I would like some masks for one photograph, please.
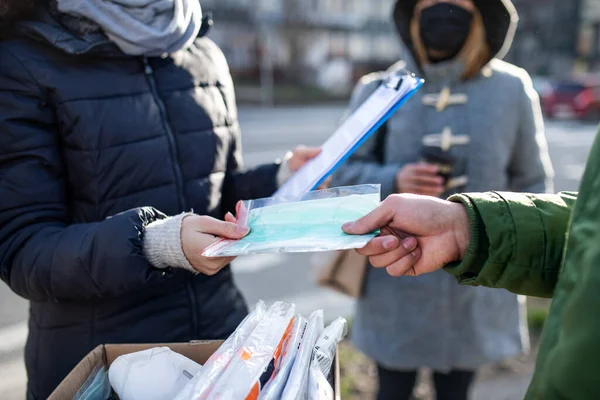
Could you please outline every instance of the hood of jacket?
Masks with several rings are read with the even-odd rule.
[[[495,58],[502,59],[508,52],[512,44],[518,23],[518,13],[514,6],[510,0],[473,0],[483,19],[483,23],[486,31],[486,39],[490,50],[490,59]],[[419,0],[397,0],[394,8],[393,15],[394,22],[402,43],[411,53],[414,58],[414,46],[412,41],[410,28],[412,19],[414,14],[414,9]]]

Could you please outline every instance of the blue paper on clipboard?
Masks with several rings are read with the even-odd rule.
[[[408,72],[399,72],[389,76],[373,94],[353,113],[323,145],[321,154],[309,162],[297,172],[274,194],[273,198],[283,198],[292,201],[301,197],[317,187],[324,181],[378,129],[422,86],[423,80]]]

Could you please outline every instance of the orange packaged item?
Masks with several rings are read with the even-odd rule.
[[[307,325],[307,321],[302,315],[296,315],[291,335],[289,336],[284,345],[284,352],[281,358],[280,365],[277,367],[274,379],[265,386],[259,397],[260,400],[279,400],[286,384],[297,355],[300,345],[305,333]]]
[[[315,345],[317,341],[324,329],[324,323],[323,310],[317,310],[309,316],[308,324],[291,372],[283,392],[282,399],[287,400],[306,399],[308,394],[309,368],[314,352]]]
[[[238,351],[264,317],[267,311],[267,307],[263,301],[259,301],[256,307],[242,322],[235,331],[218,349],[208,360],[201,369],[179,394],[174,400],[202,400],[206,399],[211,390],[223,372],[227,367]]]
[[[276,368],[280,360],[284,344],[291,334],[294,321],[295,305],[288,303],[278,302],[269,308],[266,314],[243,344],[217,381],[207,398],[223,400],[237,400],[242,399],[253,400],[257,399],[261,391],[274,377]]]

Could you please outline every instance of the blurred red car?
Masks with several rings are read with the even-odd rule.
[[[544,114],[550,118],[572,118],[593,120],[597,121],[600,120],[600,82],[588,82],[566,81],[552,84],[552,88],[544,92],[541,96],[541,101]]]

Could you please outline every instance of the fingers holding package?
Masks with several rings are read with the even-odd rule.
[[[342,229],[348,234],[361,235],[381,230],[381,234],[358,252],[369,257],[373,266],[387,269],[389,274],[395,276],[409,275],[414,276],[439,270],[449,263],[463,258],[469,243],[470,221],[463,205],[431,197],[408,194],[390,196],[377,208],[359,220],[345,224]]]
[[[236,258],[230,257],[205,257],[201,255],[208,247],[223,239],[228,239],[237,240],[246,236],[249,232],[249,228],[237,224],[233,215],[226,216],[226,221],[221,221],[208,216],[190,215],[183,220],[181,228],[181,240],[182,246],[185,256],[196,272],[208,275],[214,275]]]

